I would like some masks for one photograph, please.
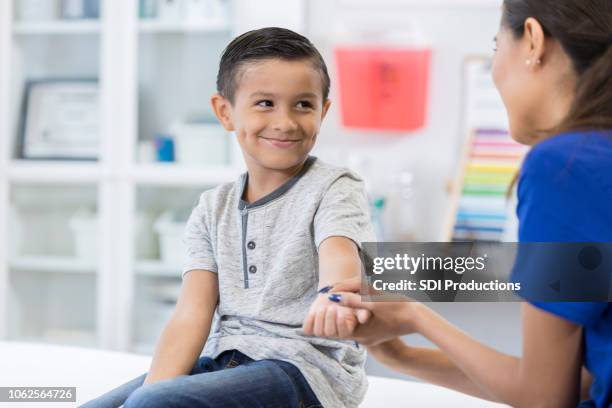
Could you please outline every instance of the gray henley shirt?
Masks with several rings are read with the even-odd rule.
[[[299,368],[324,407],[356,407],[362,401],[367,388],[367,378],[364,371],[365,351],[354,342],[306,336],[301,333],[301,325],[311,305],[318,295],[318,247],[327,237],[345,236],[358,244],[375,240],[369,216],[368,203],[362,180],[349,170],[328,165],[310,156],[300,173],[273,192],[251,204],[241,199],[248,180],[248,174],[243,174],[236,182],[223,184],[202,194],[187,223],[184,240],[188,252],[182,275],[193,270],[206,270],[218,274],[219,296],[216,324],[207,341],[203,354],[214,358],[223,351],[235,349],[254,359],[277,359],[289,362]]]

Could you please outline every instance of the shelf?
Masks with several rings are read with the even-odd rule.
[[[474,8],[482,9],[483,8],[500,8],[500,2],[495,0],[378,0],[377,2],[373,2],[370,0],[341,0],[340,5],[344,7],[349,7],[353,8],[358,7],[370,8],[374,6],[379,9],[384,6],[385,7],[418,8],[438,8],[451,9]]]
[[[144,164],[136,165],[132,171],[132,177],[135,182],[143,184],[164,185],[176,185],[207,186],[216,185],[222,183],[235,181],[242,171],[232,166],[187,167],[171,163],[160,163],[158,164]]]
[[[181,278],[181,266],[174,265],[170,265],[158,260],[140,260],[136,262],[135,267],[136,274],[143,276],[157,277]]]
[[[218,56],[231,35],[247,23],[229,0],[223,16],[208,14],[205,21],[194,22],[194,12],[181,21],[139,20],[137,7],[127,7],[122,1],[102,0],[101,19],[66,19],[34,20],[20,19],[19,0],[0,0],[0,183],[0,241],[23,240],[8,253],[0,252],[0,338],[14,338],[42,343],[90,345],[125,350],[135,346],[148,355],[152,353],[155,340],[172,311],[181,286],[181,265],[146,258],[160,252],[154,222],[165,209],[181,212],[191,207],[200,192],[226,182],[234,182],[242,172],[242,156],[230,145],[220,157],[189,166],[185,161],[172,164],[136,161],[138,150],[139,139],[148,140],[159,131],[168,131],[174,121],[184,121],[208,111],[200,97],[212,93],[217,69],[210,61]],[[100,78],[100,97],[99,161],[24,159],[18,154],[24,81],[32,79],[69,77]],[[95,213],[101,228],[96,235],[96,256],[88,258],[76,256],[81,242],[70,223],[80,211]],[[24,323],[18,318],[31,315],[39,318]],[[177,63],[182,75],[176,83]],[[267,15],[265,4],[257,9]],[[143,213],[142,221],[135,217]]]
[[[59,182],[66,183],[94,183],[110,176],[108,169],[103,167],[99,162],[67,161],[45,161],[16,159],[10,162],[8,168],[9,181],[26,182],[55,183]],[[234,166],[210,166],[206,167],[188,166],[183,166],[173,163],[157,163],[155,164],[140,164],[133,167],[130,174],[133,181],[144,184],[161,185],[182,185],[205,186],[216,185],[221,183],[235,181],[242,171]]]
[[[139,22],[139,31],[142,33],[213,33],[229,32],[231,26],[225,21],[215,21],[195,23],[172,22],[153,20],[143,20]]]
[[[83,162],[51,161],[25,160],[14,160],[9,163],[8,170],[8,176],[10,181],[33,182],[66,182],[71,183],[94,182],[99,181],[102,177],[104,173],[100,162]]]
[[[142,343],[137,343],[133,346],[132,351],[137,354],[147,355],[148,356],[152,356],[155,350],[155,345],[154,343],[150,343],[140,342]]]
[[[96,334],[89,330],[79,330],[57,329],[49,328],[40,336],[34,336],[30,335],[24,336],[17,335],[12,339],[25,343],[39,343],[53,345],[67,345],[85,347],[96,347],[97,343]]]
[[[96,272],[97,267],[95,261],[86,261],[70,256],[35,255],[15,257],[8,262],[11,269],[28,271],[33,272],[59,273],[92,274]]]
[[[67,34],[73,35],[82,34],[96,34],[100,32],[100,21],[96,19],[83,19],[79,20],[64,20],[52,21],[30,22],[17,22],[14,24],[13,33],[20,35],[44,35]]]

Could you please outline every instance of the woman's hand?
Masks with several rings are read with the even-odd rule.
[[[341,328],[334,337],[353,339],[367,346],[373,346],[399,336],[416,332],[422,305],[416,302],[405,301],[397,302],[362,302],[359,295],[355,293],[360,289],[360,278],[354,278],[334,285],[330,296],[325,301],[334,302],[342,306],[362,311],[357,314],[358,321],[344,322],[349,315],[338,316],[336,322]],[[320,329],[328,326],[327,315],[320,312],[315,314],[310,313],[305,320],[303,329],[306,334],[327,335],[326,331]]]

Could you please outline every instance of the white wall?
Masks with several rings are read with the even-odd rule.
[[[250,30],[268,26],[277,26],[290,29],[302,33],[305,27],[306,4],[308,0],[267,0],[263,1],[243,0],[234,0],[236,23],[235,31],[237,35]]]
[[[497,32],[501,13],[501,1],[478,2],[474,5],[464,5],[471,2],[448,0],[444,2],[413,1],[337,0],[310,0],[308,12],[308,35],[324,54],[332,77],[332,98],[334,104],[323,126],[315,154],[324,159],[338,162],[347,157],[345,151],[360,152],[371,161],[372,174],[363,175],[376,180],[385,179],[399,168],[406,167],[413,169],[416,176],[417,200],[413,211],[418,214],[415,239],[423,241],[442,239],[442,231],[447,209],[448,199],[446,191],[448,181],[453,178],[463,136],[461,130],[461,102],[462,96],[461,81],[462,63],[465,57],[471,55],[493,55],[493,39]],[[357,132],[342,128],[339,120],[336,71],[333,61],[334,31],[344,21],[364,21],[389,27],[404,27],[409,24],[416,24],[427,40],[432,44],[433,53],[427,125],[418,132],[392,135],[370,132]],[[391,239],[402,239],[402,236],[390,236]],[[354,4],[350,8],[344,4]]]

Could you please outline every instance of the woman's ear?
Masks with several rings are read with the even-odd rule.
[[[544,60],[546,49],[546,38],[543,27],[535,18],[530,17],[525,20],[524,41],[526,46],[525,59],[525,64],[533,68],[537,68]]]
[[[234,126],[232,118],[232,107],[230,101],[228,100],[219,93],[215,93],[211,98],[211,104],[213,111],[220,122],[226,131],[235,131]]]

